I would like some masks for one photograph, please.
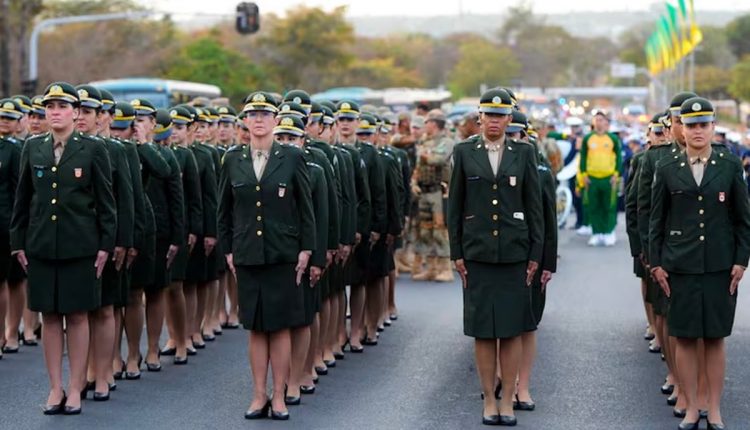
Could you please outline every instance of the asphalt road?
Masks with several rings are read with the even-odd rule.
[[[482,407],[473,357],[473,341],[462,334],[462,298],[459,284],[414,283],[403,276],[398,285],[399,320],[384,333],[378,346],[367,348],[363,355],[348,354],[327,376],[322,376],[315,395],[303,397],[303,405],[290,407],[290,422],[248,421],[242,419],[252,392],[247,357],[247,334],[241,330],[228,331],[190,361],[190,365],[177,367],[166,359],[161,373],[144,372],[141,381],[120,381],[109,403],[85,402],[80,417],[42,416],[40,408],[49,390],[40,348],[22,347],[20,354],[6,355],[0,363],[0,429],[146,428],[150,429],[267,428],[319,429],[342,428],[381,429],[436,429],[481,428]],[[560,268],[549,287],[546,312],[539,333],[539,354],[532,382],[532,394],[538,406],[535,412],[518,412],[519,429],[676,429],[678,424],[659,389],[666,372],[657,354],[649,354],[642,336],[645,326],[638,282],[631,273],[632,264],[623,232],[615,248],[587,248],[585,239],[564,230],[560,235]],[[743,292],[750,284],[742,282],[733,337],[728,339],[728,360],[723,413],[728,429],[750,429],[750,365],[750,299]]]

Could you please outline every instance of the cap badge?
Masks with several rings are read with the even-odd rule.
[[[502,100],[501,101],[501,97],[497,96],[496,96],[492,99],[492,103],[496,104],[500,104]]]
[[[115,112],[115,116],[118,117],[122,117],[124,116],[122,110],[118,109],[116,109]]]
[[[266,100],[265,96],[261,93],[256,93],[252,98],[252,102],[258,102],[263,103],[261,102],[266,102]]]
[[[15,110],[15,105],[11,102],[5,102],[7,103],[3,104],[3,109]]]
[[[286,104],[284,105],[283,105],[281,109],[282,111],[283,112],[287,112],[291,110],[290,105]]]
[[[179,113],[175,110],[173,110],[170,112],[170,116],[172,117],[176,117],[178,114]]]
[[[61,86],[57,85],[53,85],[48,92],[49,95],[63,95],[65,94]]]
[[[85,89],[81,89],[77,91],[80,98],[87,98],[89,97],[89,93]]]
[[[134,106],[140,106],[140,101],[139,99],[135,99],[131,101],[131,105]]]
[[[299,97],[295,97],[293,100],[294,103],[300,104],[301,102],[301,98]]]
[[[292,126],[294,125],[294,121],[290,118],[288,117],[281,119],[280,125],[285,126]]]
[[[368,127],[370,126],[369,121],[365,120],[362,120],[360,123],[360,127]]]
[[[697,112],[701,110],[701,104],[697,102],[693,104],[692,107],[691,107],[694,112]]]
[[[222,114],[224,114],[228,113],[228,109],[225,107],[221,107],[218,112]]]
[[[342,103],[341,108],[343,110],[347,110],[351,109],[351,105],[348,103]]]

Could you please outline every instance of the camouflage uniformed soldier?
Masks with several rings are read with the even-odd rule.
[[[412,274],[413,280],[433,280],[443,282],[453,281],[453,275],[449,257],[448,235],[445,224],[444,198],[447,193],[447,185],[450,175],[450,159],[453,149],[454,141],[445,134],[446,116],[438,109],[428,112],[425,124],[426,138],[418,149],[416,166],[412,179],[412,192],[418,196],[418,217],[419,231],[416,243]],[[426,268],[421,267],[426,257]]]

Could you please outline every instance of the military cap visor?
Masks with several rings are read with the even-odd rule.
[[[281,118],[278,125],[273,129],[273,135],[286,134],[298,137],[302,137],[305,133],[303,124],[300,118],[287,115]]]
[[[514,133],[519,132],[526,129],[526,124],[520,123],[511,122],[506,128],[506,132],[510,133]]]
[[[77,88],[79,102],[80,106],[95,109],[100,109],[102,106],[101,96],[89,91],[87,88]]]
[[[23,115],[20,106],[14,101],[10,99],[0,100],[0,117],[15,120],[19,120]]]
[[[337,119],[342,118],[359,119],[360,113],[359,106],[352,102],[342,101],[337,106],[335,115]]]
[[[132,124],[136,117],[135,111],[131,105],[127,103],[121,102],[117,102],[114,107],[112,117],[112,121],[109,128],[121,130],[129,128]]]
[[[490,101],[480,103],[479,108],[479,112],[484,113],[498,114],[507,115],[511,114],[513,110],[512,103],[507,103],[502,101],[498,95]]]
[[[701,98],[696,97],[687,100],[682,104],[680,114],[682,123],[685,124],[706,123],[715,121],[715,115],[713,107],[709,101]]]
[[[79,102],[78,95],[75,89],[72,85],[61,82],[52,84],[47,88],[43,96],[42,102],[46,105],[48,102],[55,101],[60,101],[69,103],[77,106]]]
[[[247,97],[242,112],[263,111],[274,113],[278,113],[278,108],[272,95],[261,92],[255,92]]]
[[[156,113],[156,108],[149,102],[145,100],[139,99],[133,99],[130,103],[134,110],[136,116],[154,116]]]
[[[377,132],[377,127],[375,123],[368,120],[361,120],[358,125],[356,130],[356,134],[373,134]]]
[[[42,116],[46,116],[46,111],[42,101],[43,97],[40,95],[32,97],[32,111],[31,113]]]

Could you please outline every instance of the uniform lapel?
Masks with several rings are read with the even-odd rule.
[[[677,174],[676,176],[691,188],[697,188],[697,185],[693,176],[692,172],[687,155],[684,153],[678,154]]]
[[[267,163],[260,179],[260,183],[264,181],[281,165],[281,159],[283,158],[283,154],[281,150],[280,144],[274,141],[269,154],[269,159]]]
[[[485,178],[489,180],[494,181],[494,174],[492,171],[491,165],[489,161],[487,150],[485,146],[482,138],[480,137],[476,144],[472,147],[471,156],[473,162],[477,164]]]
[[[700,187],[702,188],[706,187],[709,183],[719,175],[720,169],[717,164],[720,155],[717,150],[712,150],[711,156],[709,158],[705,167],[704,174]]]
[[[62,155],[58,165],[62,165],[64,164],[79,151],[83,149],[83,144],[82,144],[80,136],[78,132],[74,132],[69,138],[66,144]]]
[[[239,168],[245,173],[245,175],[251,179],[252,183],[257,185],[260,182],[256,176],[254,170],[251,157],[249,155],[249,150],[247,147],[241,148],[242,154],[238,161]]]
[[[53,139],[50,132],[41,144],[37,147],[39,152],[40,152],[44,159],[47,164],[52,165],[54,164],[54,158]]]
[[[502,176],[502,174],[508,170],[511,165],[515,162],[516,158],[516,150],[515,146],[510,139],[506,139],[505,146],[500,163],[497,174],[498,177]]]

